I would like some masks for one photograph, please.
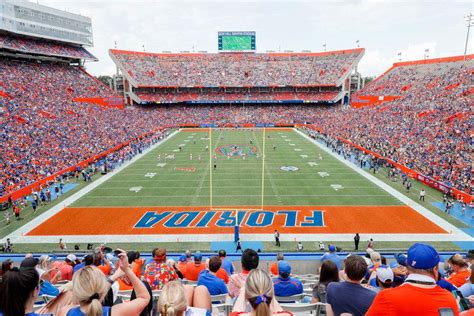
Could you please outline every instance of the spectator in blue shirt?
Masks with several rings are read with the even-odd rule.
[[[278,261],[278,269],[279,277],[273,280],[274,286],[275,295],[278,296],[285,297],[303,293],[303,287],[301,282],[296,278],[290,277],[291,272],[291,268],[290,264],[286,261]]]
[[[232,261],[227,258],[226,257],[226,251],[224,250],[220,250],[219,253],[219,257],[221,258],[222,262],[222,268],[227,272],[229,276],[233,274],[234,272],[234,267]]]
[[[329,260],[335,263],[339,271],[341,268],[340,263],[342,259],[335,253],[336,251],[336,247],[333,245],[329,245],[328,250],[329,248],[329,253],[325,253],[321,258],[321,263],[322,263],[327,260]]]
[[[204,285],[208,290],[211,295],[216,295],[227,294],[228,290],[223,280],[222,280],[216,276],[216,272],[220,269],[222,262],[218,256],[215,256],[209,259],[209,270],[203,270],[199,275],[197,285]]]
[[[94,260],[93,255],[89,254],[85,256],[84,255],[83,261],[79,264],[75,265],[73,269],[73,273],[77,272],[80,269],[86,266],[91,265],[92,265]]]

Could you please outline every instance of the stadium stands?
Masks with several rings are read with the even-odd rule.
[[[2,50],[30,54],[52,56],[81,59],[94,60],[98,59],[82,47],[63,44],[39,39],[24,38],[14,35],[0,34],[0,50]]]

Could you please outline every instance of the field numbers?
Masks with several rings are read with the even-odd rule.
[[[150,173],[147,173],[146,172],[145,177],[152,178],[158,173],[154,173],[148,172]]]
[[[329,173],[325,172],[318,172],[318,173],[322,178],[330,176],[329,175]]]
[[[157,167],[162,167],[166,166],[166,163],[159,163],[158,162]]]
[[[308,158],[308,155],[303,155],[305,154],[299,156],[303,157],[301,158]]]
[[[294,150],[299,152],[303,150],[302,149],[296,148]]]
[[[318,163],[314,162],[308,162],[309,166],[313,167],[318,165]]]
[[[344,188],[342,185],[336,184],[332,184],[331,187],[336,191],[337,191]]]
[[[134,186],[136,187],[131,187],[129,190],[129,191],[137,193],[144,187],[138,186]]]

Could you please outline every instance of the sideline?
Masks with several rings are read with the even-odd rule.
[[[318,142],[302,132],[295,129],[296,132],[342,163],[349,167],[353,170],[385,191],[403,203],[419,213],[449,233],[450,234],[429,234],[436,238],[425,239],[428,241],[471,241],[474,239],[460,229],[451,224],[416,202],[406,196],[382,181],[363,170],[357,167],[352,163],[333,152],[328,148]],[[383,241],[401,241],[400,237],[406,234],[394,234],[386,237]],[[413,240],[422,240],[417,238],[420,234],[412,234]],[[377,238],[377,240],[383,240],[378,238]]]
[[[123,170],[150,152],[176,135],[181,130],[176,130],[166,138],[146,149],[140,154],[137,155],[130,160],[124,163],[113,171],[101,177],[74,194],[59,203],[48,210],[11,233],[0,240],[1,244],[5,242],[7,238],[10,238],[12,243],[44,243],[57,242],[59,236],[51,236],[39,237],[23,236],[37,226],[58,213],[68,206],[72,204]],[[70,241],[69,236],[61,237],[66,242]],[[79,240],[83,240],[84,235],[80,237]]]

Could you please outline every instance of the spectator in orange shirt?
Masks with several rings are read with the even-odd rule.
[[[227,272],[222,267],[222,258],[221,260],[221,264],[219,268],[215,274],[218,278],[224,281],[226,285],[229,281],[229,276]],[[207,259],[206,262],[205,267],[206,265],[206,269],[210,270],[210,266],[209,265],[210,259]]]
[[[141,279],[142,269],[145,260],[140,258],[140,254],[139,252],[131,251],[127,253],[129,262],[131,265],[132,270],[137,277]]]
[[[111,272],[111,266],[109,261],[106,257],[102,252],[100,252],[94,254],[94,260],[93,265],[95,265],[99,270],[103,272],[105,276],[109,276]]]
[[[69,254],[63,262],[60,261],[56,261],[51,264],[51,269],[53,269],[53,271],[51,271],[51,278],[54,279],[58,279],[56,278],[55,278],[55,274],[56,268],[58,269],[61,276],[60,280],[67,281],[72,281],[73,269],[76,264],[76,260],[77,260],[76,256],[73,254]]]
[[[187,263],[188,263],[186,255],[181,255],[179,259],[179,261],[177,266],[178,270],[183,274],[184,277],[186,275],[186,271]]]
[[[366,314],[367,316],[378,315],[415,315],[438,316],[442,310],[451,315],[459,315],[459,309],[456,300],[453,295],[436,284],[439,273],[438,266],[440,259],[439,255],[435,249],[429,245],[425,244],[416,243],[408,249],[407,260],[407,265],[408,275],[404,284],[398,287],[384,290],[378,293]]]
[[[468,269],[468,265],[464,259],[461,254],[456,254],[448,259],[448,263],[453,271],[447,279],[447,281],[457,287],[460,287],[466,283],[467,283],[469,278],[471,274],[470,270]]]
[[[198,252],[194,254],[194,261],[192,262],[188,262],[187,264],[185,278],[190,281],[197,281],[199,276],[200,272],[206,269],[205,264],[202,263],[202,254]]]
[[[270,268],[270,272],[274,275],[277,276],[279,275],[278,270],[278,262],[284,260],[284,256],[283,253],[277,253],[276,259],[277,261],[272,263]]]

